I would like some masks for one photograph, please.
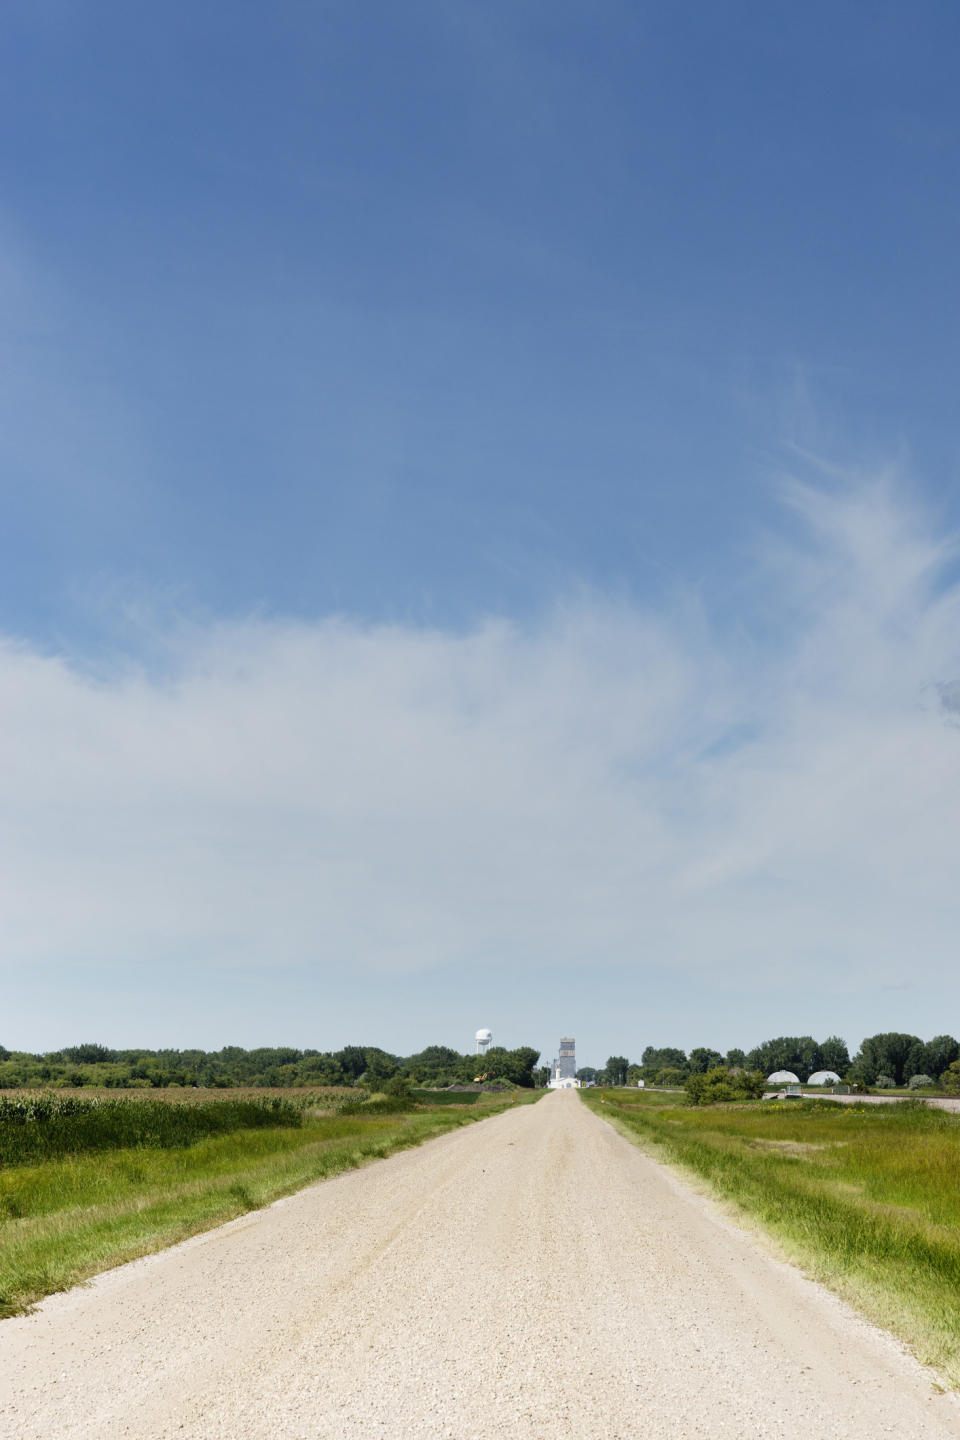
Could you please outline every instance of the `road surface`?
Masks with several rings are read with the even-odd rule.
[[[960,1098],[929,1098],[919,1094],[913,1096],[857,1095],[830,1095],[823,1097],[835,1102],[846,1104],[896,1104],[912,1099],[920,1099],[927,1107],[938,1108],[955,1113],[960,1112]],[[804,1098],[816,1098],[811,1095]]]
[[[960,1437],[960,1401],[935,1389],[932,1375],[827,1293],[775,1259],[584,1107],[575,1093],[559,1093],[320,1185],[164,1253],[120,1268],[87,1286],[46,1301],[33,1315],[0,1322],[0,1436],[26,1440],[162,1440],[598,1440],[760,1440],[873,1440],[886,1433],[908,1440]]]

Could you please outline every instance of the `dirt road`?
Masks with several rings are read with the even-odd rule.
[[[960,1403],[887,1339],[790,1268],[779,1264],[582,1106],[576,1094],[563,1092],[307,1191],[159,1256],[115,1270],[92,1285],[49,1300],[33,1315],[0,1323],[0,1436],[26,1440],[161,1440],[472,1440],[689,1440],[697,1436],[805,1440],[960,1437]]]

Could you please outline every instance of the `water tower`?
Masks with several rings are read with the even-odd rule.
[[[481,1055],[485,1054],[492,1041],[492,1033],[490,1029],[486,1028],[481,1028],[476,1033],[476,1054]]]

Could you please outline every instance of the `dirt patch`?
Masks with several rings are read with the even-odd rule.
[[[848,1143],[844,1141],[817,1143],[786,1140],[752,1138],[746,1142],[752,1147],[769,1150],[780,1154],[797,1158],[803,1158],[814,1153],[822,1152],[841,1147]]]

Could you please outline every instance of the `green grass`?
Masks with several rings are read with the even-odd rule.
[[[0,1317],[22,1312],[42,1297],[75,1284],[107,1268],[157,1250],[323,1179],[499,1112],[518,1101],[498,1096],[487,1096],[465,1107],[412,1108],[396,1102],[343,1103],[333,1115],[305,1105],[278,1112],[278,1123],[208,1133],[188,1144],[160,1144],[144,1129],[146,1114],[130,1114],[128,1124],[142,1133],[140,1144],[75,1150],[26,1163],[0,1165]],[[233,1098],[209,1102],[245,1119]],[[115,1102],[139,1113],[149,1101],[125,1099]],[[203,1109],[163,1104],[164,1110]],[[96,1120],[80,1116],[79,1128]],[[523,1100],[539,1098],[530,1091]]]
[[[627,1104],[639,1102],[648,1107],[663,1106],[675,1106],[683,1101],[684,1092],[680,1091],[652,1089],[648,1088],[642,1091],[619,1089],[613,1091],[601,1090],[584,1090],[579,1093],[586,1099],[592,1094],[598,1097],[604,1095]]]
[[[413,1089],[412,1096],[419,1104],[427,1104],[432,1106],[443,1105],[475,1104],[484,1092],[456,1091],[432,1091],[425,1089]]]
[[[791,1259],[907,1342],[921,1359],[940,1368],[956,1386],[960,1383],[960,1117],[921,1105],[873,1106],[839,1105],[826,1100],[693,1108],[659,1103],[645,1094],[581,1091],[582,1100],[658,1157],[675,1162],[708,1183],[713,1190],[772,1234]]]

